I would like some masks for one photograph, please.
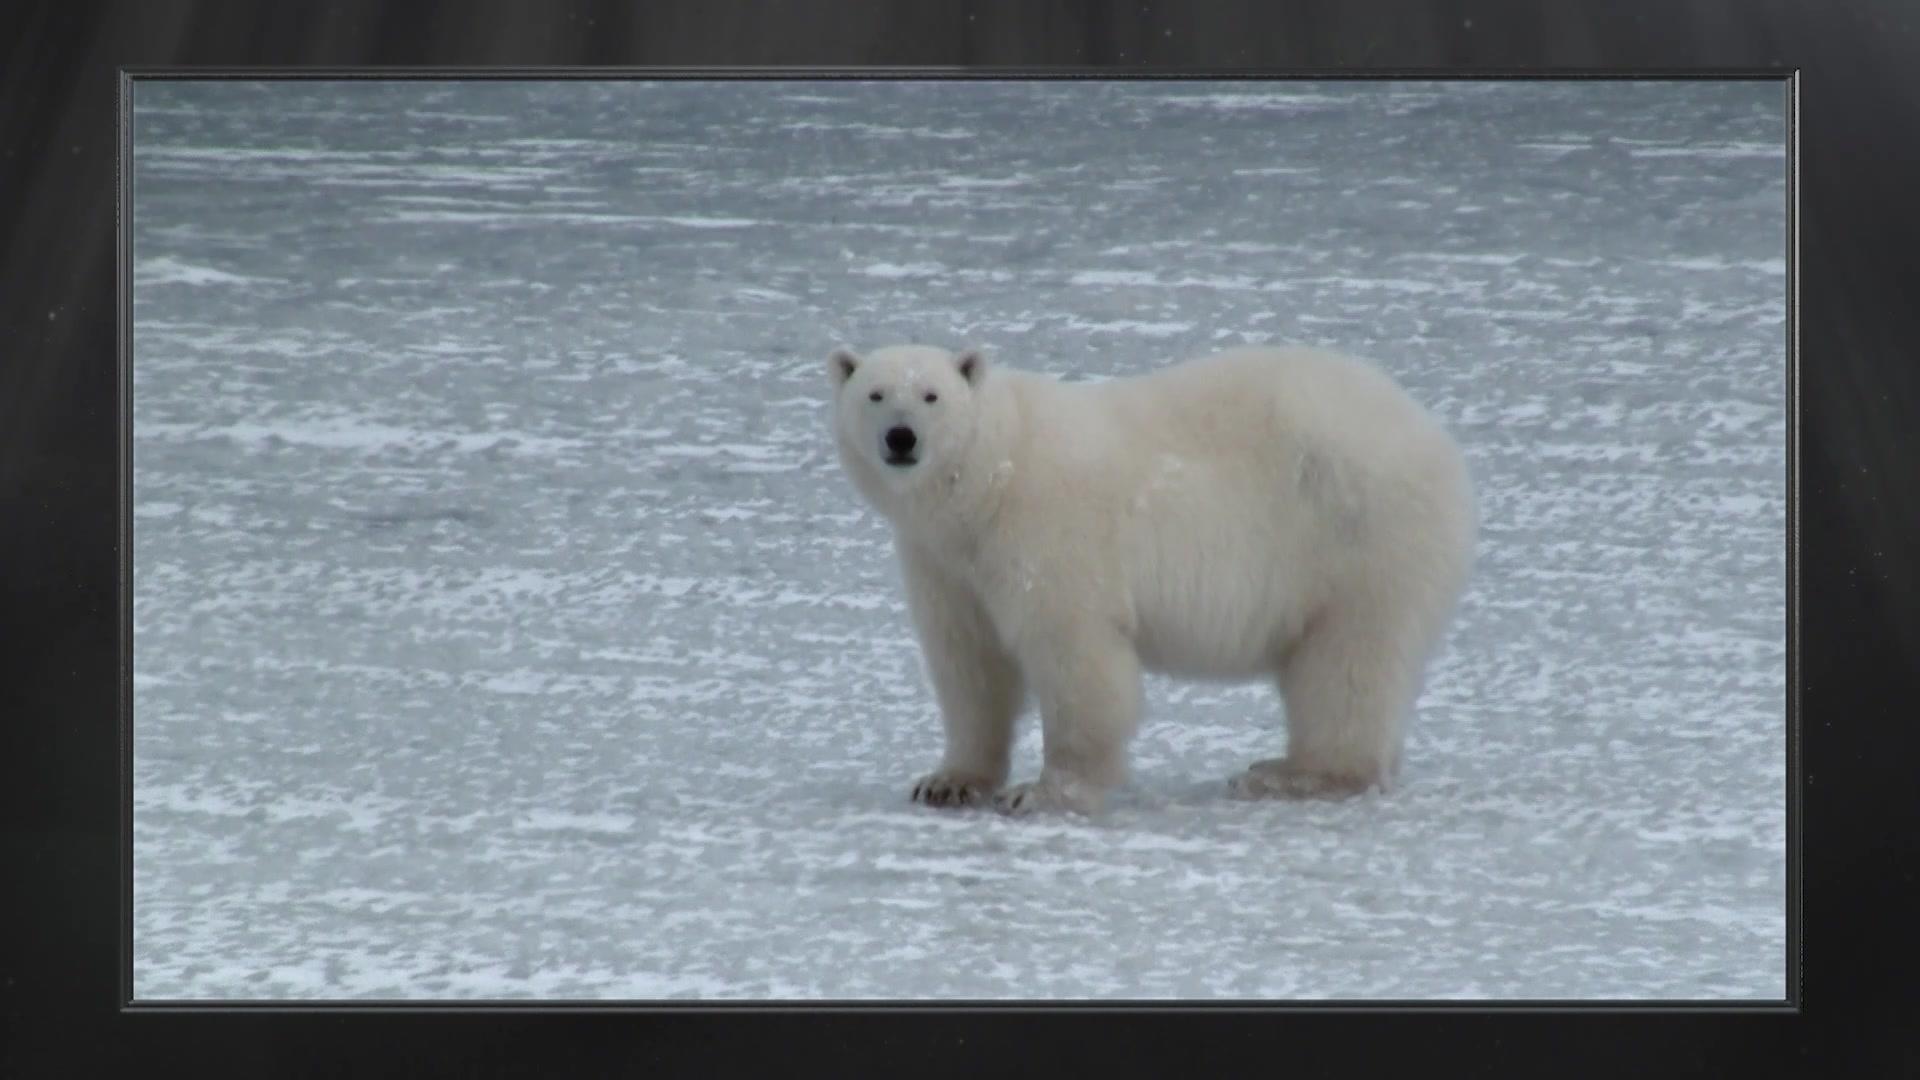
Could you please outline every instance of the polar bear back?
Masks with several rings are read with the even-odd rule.
[[[1438,597],[1456,588],[1472,543],[1473,517],[1465,465],[1455,444],[1431,416],[1376,367],[1339,354],[1307,348],[1241,348],[1138,377],[1075,385],[1008,371],[1000,391],[1017,399],[1019,440],[1006,450],[1016,486],[1002,529],[1020,536],[1022,550],[1073,554],[1074,573],[1118,590],[1117,608],[1149,668],[1187,675],[1237,678],[1267,670],[1311,617],[1329,605],[1430,590]]]
[[[1407,453],[1418,454],[1448,440],[1428,413],[1371,363],[1320,349],[1243,347],[1183,363],[1144,376],[1095,385],[1095,396],[1106,396],[1134,433],[1156,435],[1169,451],[1238,458],[1251,455],[1270,466],[1289,456],[1300,442],[1325,441],[1341,445],[1341,452],[1384,465]],[[1365,440],[1350,437],[1355,426],[1368,428]]]

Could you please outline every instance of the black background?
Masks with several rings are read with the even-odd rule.
[[[1346,0],[1223,3],[959,2],[394,3],[31,3],[0,12],[0,705],[0,904],[9,914],[0,947],[0,1075],[75,1075],[176,1066],[246,1075],[625,1071],[641,1068],[728,1074],[752,1063],[797,1075],[823,1057],[889,1071],[1131,1071],[1363,1076],[1380,1071],[1920,1075],[1920,975],[1913,970],[1916,679],[1920,650],[1914,555],[1920,552],[1920,472],[1909,453],[1920,396],[1920,5],[1906,0],[1594,0],[1576,5]],[[122,1013],[119,415],[116,357],[117,69],[217,66],[262,68],[588,65],[1005,66],[1143,71],[1255,69],[1288,73],[1801,70],[1800,452],[1799,753],[1804,882],[1801,1011],[1474,1008],[1421,1010],[1035,1009],[662,1010],[649,1013],[275,1011]]]

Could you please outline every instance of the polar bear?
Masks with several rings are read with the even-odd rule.
[[[939,768],[913,785],[912,800],[940,807],[992,802],[1006,814],[1061,810],[1094,815],[1126,774],[1126,748],[1141,714],[1143,670],[1209,680],[1275,679],[1285,707],[1286,755],[1256,762],[1228,783],[1234,796],[1334,797],[1390,787],[1399,771],[1404,724],[1469,573],[1477,526],[1468,470],[1459,447],[1436,420],[1371,363],[1320,349],[1241,347],[1142,376],[1078,385],[990,364],[980,351],[899,344],[861,356],[842,348],[829,354],[836,447],[851,483],[892,526],[910,612],[943,719],[946,752]],[[1016,719],[1031,695],[1040,712],[1044,763],[1037,780],[1005,788]]]

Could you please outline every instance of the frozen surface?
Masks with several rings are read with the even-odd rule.
[[[1777,998],[1784,994],[1784,99],[1778,84],[1632,83],[145,83],[135,91],[135,993],[142,998]],[[1128,374],[1229,343],[1324,343],[1378,358],[1459,434],[1475,467],[1485,531],[1476,577],[1413,725],[1402,789],[1349,803],[1243,803],[1225,797],[1224,777],[1281,748],[1282,716],[1269,688],[1152,682],[1132,781],[1104,821],[1012,820],[910,807],[906,793],[941,744],[883,526],[838,474],[827,433],[826,352],[903,340],[983,345],[1004,361],[1082,379]],[[1029,719],[1015,778],[1037,770],[1038,736]]]

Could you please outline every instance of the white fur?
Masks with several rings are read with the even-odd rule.
[[[1125,778],[1125,748],[1139,721],[1142,670],[1216,680],[1275,679],[1286,705],[1287,756],[1256,763],[1231,783],[1238,795],[1331,795],[1389,786],[1398,771],[1404,724],[1469,571],[1477,526],[1469,478],[1460,449],[1431,416],[1372,365],[1322,350],[1241,348],[1137,378],[1078,385],[988,365],[976,352],[964,376],[957,356],[939,348],[895,345],[861,358],[841,350],[833,355],[836,440],[850,480],[893,527],[911,612],[943,716],[948,746],[940,769],[915,785],[914,799],[938,805],[968,804],[997,794],[1001,810],[1099,810],[1105,793]],[[1014,720],[1030,694],[1041,711],[1044,765],[1037,781],[1005,790]],[[890,427],[911,427],[919,441],[914,465],[887,465],[884,440]]]

